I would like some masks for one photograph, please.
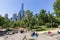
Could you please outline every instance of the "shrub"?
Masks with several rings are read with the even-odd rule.
[[[51,24],[50,23],[46,23],[47,28],[51,28]]]
[[[57,28],[58,26],[58,24],[56,23],[50,24],[52,23],[48,23],[46,24],[47,28],[51,28],[52,25],[52,28]]]

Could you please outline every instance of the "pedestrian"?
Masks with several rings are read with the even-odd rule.
[[[38,38],[38,34],[35,32],[33,32],[31,36],[34,37],[32,36],[37,36]]]
[[[20,30],[20,33],[24,33],[24,30]]]
[[[58,31],[57,32],[59,35],[60,33],[59,31]]]
[[[48,31],[48,35],[51,35],[51,33],[52,32]]]

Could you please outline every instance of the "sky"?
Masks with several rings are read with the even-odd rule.
[[[43,9],[44,9],[51,12],[51,14],[54,10],[53,9],[53,4],[55,0],[0,0],[0,15],[4,16],[6,13],[8,14],[9,18],[13,16],[14,13],[18,14],[19,10],[20,12],[21,7],[21,3],[25,4],[24,5],[24,10],[29,10],[33,11],[34,14],[39,13],[40,10]]]

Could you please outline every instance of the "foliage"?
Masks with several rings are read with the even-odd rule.
[[[4,19],[4,17],[0,16],[0,26],[1,28],[17,28],[18,27],[19,28],[19,27],[28,28],[28,29],[33,29],[37,31],[46,30],[44,28],[57,28],[59,24],[60,25],[60,0],[57,0],[54,3],[53,7],[54,7],[54,12],[53,13],[50,13],[50,11],[47,12],[46,10],[42,9],[42,10],[40,10],[38,14],[35,14],[35,16],[32,11],[29,10],[24,11],[25,14],[24,13],[25,17],[18,21],[15,22],[8,19],[8,20]],[[39,26],[43,26],[43,27],[39,27]],[[54,14],[56,14],[56,16]],[[44,27],[45,25],[46,27]],[[43,26],[44,25],[44,26]]]
[[[5,22],[4,17],[0,16],[0,26],[2,26]]]
[[[14,22],[9,20],[5,20],[4,17],[1,16],[0,18],[1,20],[1,24],[0,24],[2,27],[3,28],[13,28],[22,27],[30,29],[39,29],[37,30],[41,29],[42,30],[44,28],[40,27],[37,26],[47,25],[45,26],[49,27],[53,27],[51,28],[55,27],[52,25],[55,25],[57,21],[56,20],[55,16],[54,16],[49,12],[46,13],[46,10],[42,9],[39,13],[38,15],[33,15],[33,12],[29,10],[26,10],[25,13],[25,17],[20,20],[21,21]]]
[[[57,17],[60,17],[60,0],[56,0],[53,5],[54,9],[54,13],[55,12]]]

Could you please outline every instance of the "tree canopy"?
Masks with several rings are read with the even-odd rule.
[[[56,0],[53,5],[54,9],[54,11],[57,17],[60,17],[60,0]]]
[[[54,12],[53,13],[50,13],[50,11],[46,11],[46,10],[42,9],[39,11],[39,13],[36,14],[34,16],[33,11],[30,10],[26,10],[24,12],[25,17],[20,20],[15,22],[8,19],[7,21],[4,17],[0,16],[0,26],[1,28],[16,28],[16,27],[24,27],[25,28],[33,29],[33,28],[35,29],[38,28],[39,29],[40,28],[41,29],[41,27],[40,26],[43,26],[43,25],[47,27],[50,27],[51,28],[51,27],[54,28],[54,27],[58,27],[58,25],[60,24],[60,21],[59,20],[60,20],[60,0],[56,0],[53,5],[54,8]],[[53,13],[55,14],[54,16]],[[56,15],[56,16],[55,16]]]

